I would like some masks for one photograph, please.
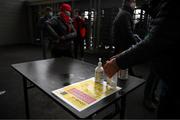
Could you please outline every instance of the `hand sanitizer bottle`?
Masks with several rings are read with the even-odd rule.
[[[97,82],[102,83],[104,80],[104,70],[102,66],[101,58],[99,58],[98,66],[95,68],[95,82]]]

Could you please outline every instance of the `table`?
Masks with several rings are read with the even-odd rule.
[[[56,97],[52,94],[52,91],[63,87],[83,80],[90,78],[94,76],[94,72],[96,65],[93,65],[89,63],[70,58],[62,57],[63,58],[58,58],[43,60],[27,62],[23,63],[13,64],[12,67],[15,70],[23,77],[24,95],[26,110],[26,114],[27,118],[30,118],[29,114],[28,95],[28,91],[26,87],[27,85],[27,80],[31,82],[38,88],[51,98],[54,101],[61,106],[67,111],[71,113],[75,118],[91,118],[99,112],[104,109],[113,104],[115,105],[115,114],[120,112],[120,118],[125,118],[126,98],[127,94],[131,92],[142,85],[145,81],[142,79],[131,76],[128,77],[130,78],[126,81],[119,81],[118,84],[123,89],[116,93],[112,95],[111,95],[95,104],[85,110],[80,112]],[[118,102],[120,99],[120,108]]]

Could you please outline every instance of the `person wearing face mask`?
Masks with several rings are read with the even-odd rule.
[[[36,40],[39,41],[37,40],[41,40],[43,51],[43,58],[46,59],[47,57],[46,52],[47,54],[48,43],[48,39],[50,39],[48,35],[48,33],[46,27],[46,21],[51,19],[53,16],[53,9],[51,7],[47,7],[45,8],[44,8],[41,14],[42,14],[40,18],[39,19],[39,20],[37,24],[37,28],[36,30],[38,31],[35,31]]]
[[[72,23],[71,14],[71,6],[69,4],[63,3],[64,4],[60,5],[60,11],[58,16],[54,17],[46,22],[49,33],[53,38],[53,40],[51,42],[51,56],[54,57],[59,57],[64,56],[69,57],[73,57],[73,41],[77,34],[75,29]]]
[[[42,12],[42,16],[40,18],[38,22],[38,26],[43,32],[45,29],[45,22],[50,19],[51,19],[53,15],[53,11],[51,7],[46,7]]]
[[[133,12],[135,8],[136,5],[135,0],[124,0],[123,3],[122,7],[119,11],[113,22],[112,31],[112,35],[113,41],[115,48],[114,54],[116,54],[122,52],[126,50],[130,47],[135,44],[139,41],[140,41],[139,37],[135,37],[137,36],[133,33],[133,25],[134,27],[133,18]],[[132,68],[129,68],[129,74],[134,75]]]

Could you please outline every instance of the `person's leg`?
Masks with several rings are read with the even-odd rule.
[[[148,110],[153,111],[156,109],[156,106],[153,102],[155,95],[155,93],[157,86],[159,80],[153,70],[151,68],[150,73],[146,81],[144,92],[144,101],[143,101],[145,106]]]
[[[78,42],[78,38],[76,38],[74,42],[74,56],[77,60],[78,56],[78,45],[79,47]]]
[[[178,89],[179,87],[180,86],[175,83],[167,83],[162,80],[160,82],[161,87],[160,98],[160,102],[157,113],[157,118],[160,119],[179,119],[180,117],[180,98],[179,89]]]
[[[80,57],[83,58],[84,56],[84,39],[81,39],[80,44]]]
[[[159,76],[155,75],[154,82],[154,84],[152,88],[152,102],[156,105],[160,104],[159,103],[160,95],[159,90],[160,92],[159,88],[160,90],[159,82],[160,80]]]

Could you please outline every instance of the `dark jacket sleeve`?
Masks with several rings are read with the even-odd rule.
[[[173,12],[177,10],[177,6],[173,4],[172,0],[171,2],[167,1],[169,2],[164,2],[161,6],[161,8],[156,17],[153,21],[152,26],[152,28],[148,36],[142,41],[136,45],[125,51],[117,56],[116,61],[119,67],[122,69],[128,68],[130,66],[134,65],[151,60],[157,57],[162,56],[166,56],[164,60],[169,59],[168,57],[173,56],[173,54],[177,53],[177,41],[180,38],[178,34],[179,34],[178,30],[179,22],[179,15]]]
[[[125,25],[124,30],[126,34],[127,32],[127,36],[126,36],[128,41],[130,41],[128,42],[132,44],[130,45],[136,44],[136,39],[133,32],[133,27],[131,21],[132,23],[132,21],[131,17],[129,13],[126,13],[126,15],[124,15],[124,27]]]
[[[57,27],[58,25],[57,18],[54,18],[46,22],[49,33],[57,39],[59,39],[61,37],[63,36],[59,36],[57,32],[54,30],[55,26]],[[73,39],[71,38],[75,38],[77,33],[76,32],[76,31],[73,25],[72,24],[71,22],[70,25],[70,26],[72,30],[70,33],[66,34],[65,30],[62,35],[63,35],[66,42],[68,41],[72,41]],[[64,24],[62,21],[61,24]]]
[[[71,22],[70,24],[72,31],[72,32],[66,35],[64,35],[66,41],[70,40],[71,42],[73,39],[74,38],[77,36],[77,33],[75,29],[73,24]]]
[[[45,22],[48,33],[56,39],[60,38],[59,37],[58,33],[54,30],[54,27],[58,25],[56,24],[58,24],[56,19],[58,18],[53,18],[49,20],[48,20]]]

